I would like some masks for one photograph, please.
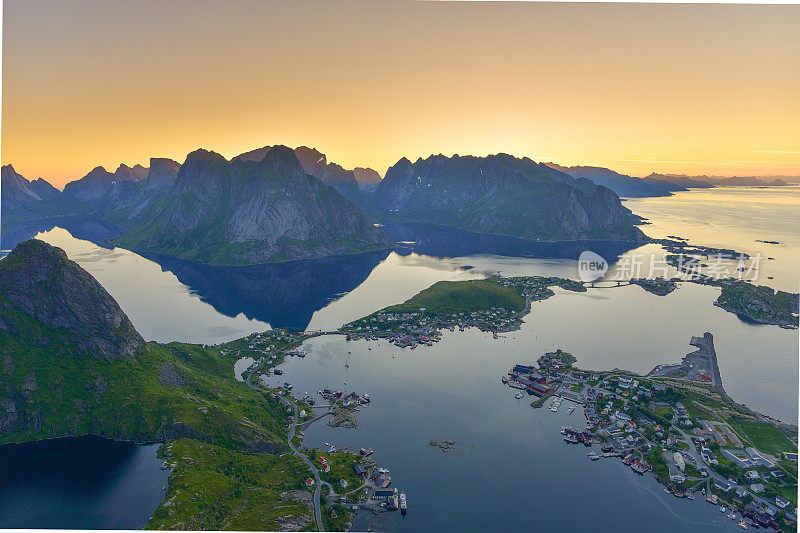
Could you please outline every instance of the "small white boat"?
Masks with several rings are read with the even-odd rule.
[[[749,528],[744,520],[745,519],[741,519],[738,524],[738,526],[745,530]]]
[[[732,520],[735,520],[736,518],[736,514],[734,513],[732,513],[728,515],[728,518]]]
[[[587,455],[592,461],[595,461],[599,459],[600,457],[594,450]]]
[[[574,407],[570,407],[567,412],[568,414],[572,414],[573,413],[575,408]]]
[[[524,395],[521,391],[514,396],[517,399],[521,399],[525,396]]]
[[[507,384],[509,380],[508,376],[502,376],[501,379],[502,383]]]
[[[723,506],[721,507],[720,508],[720,512],[725,513],[727,510],[728,509],[724,506]]]

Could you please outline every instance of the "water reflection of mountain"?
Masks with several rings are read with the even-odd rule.
[[[395,250],[398,254],[405,255],[415,253],[437,257],[456,257],[474,255],[498,255],[515,257],[576,259],[584,250],[590,250],[601,255],[610,263],[616,261],[619,256],[641,245],[622,242],[589,241],[541,242],[513,237],[475,233],[448,227],[425,223],[404,223],[383,226],[384,231],[399,244]]]
[[[159,254],[145,253],[140,255],[159,264],[163,270],[173,272],[180,282],[188,286],[203,300],[225,315],[234,317],[242,313],[248,318],[264,321],[275,327],[303,330],[307,327],[314,313],[342,295],[353,290],[365,280],[376,266],[388,256],[390,251],[380,251],[310,260],[243,266],[221,267],[197,263]]]

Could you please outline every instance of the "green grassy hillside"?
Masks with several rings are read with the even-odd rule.
[[[223,357],[218,350],[194,345],[173,343],[168,345],[148,343],[129,360],[106,361],[80,353],[67,331],[45,327],[20,311],[11,312],[14,306],[0,297],[0,303],[4,303],[5,317],[20,334],[12,335],[0,330],[0,357],[4,366],[0,378],[0,398],[14,407],[12,417],[6,409],[4,429],[0,434],[0,443],[17,442],[62,436],[92,434],[115,439],[153,442],[181,436],[192,437],[238,450],[279,450],[285,445],[281,436],[286,414],[277,401],[232,379],[232,359]]]
[[[525,308],[525,300],[517,291],[512,288],[504,286],[491,279],[484,280],[458,281],[440,281],[422,291],[403,303],[385,308],[384,312],[409,312],[420,311],[423,307],[427,314],[437,316],[465,312],[465,313],[497,307],[519,312]]]
[[[299,457],[288,453],[280,456],[269,454],[242,454],[226,448],[189,439],[181,439],[166,444],[158,454],[173,467],[170,484],[163,503],[158,507],[146,528],[151,529],[276,531],[314,528],[314,519],[310,505],[311,497],[302,482],[310,473]]]

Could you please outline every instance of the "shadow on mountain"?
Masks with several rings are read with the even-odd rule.
[[[476,255],[497,255],[513,257],[577,259],[583,251],[590,250],[613,262],[621,255],[642,245],[628,242],[587,241],[540,242],[514,237],[469,232],[455,228],[427,223],[414,223],[389,224],[382,227],[389,237],[397,242],[396,252],[401,255],[416,253],[440,258]]]
[[[119,227],[108,222],[94,218],[76,215],[77,216],[60,216],[25,222],[4,224],[0,238],[0,250],[11,250],[18,244],[34,237],[39,233],[49,231],[57,227],[65,229],[75,238],[92,242],[101,246],[103,242],[123,235],[123,230]]]
[[[233,317],[243,314],[248,318],[268,322],[272,327],[305,330],[315,312],[359,286],[369,275],[378,264],[388,257],[390,250],[306,260],[243,266],[212,266],[160,254],[144,253],[139,254],[160,265],[163,270],[172,272],[180,282],[188,286],[204,301],[226,316]]]

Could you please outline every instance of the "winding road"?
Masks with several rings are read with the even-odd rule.
[[[294,445],[293,440],[296,432],[296,428],[299,415],[297,404],[289,398],[280,396],[278,400],[291,406],[293,410],[293,418],[288,431],[287,444],[294,454],[299,456],[312,472],[315,480],[315,489],[313,497],[313,503],[316,523],[318,531],[324,532],[325,530],[322,518],[320,497],[321,499],[321,489],[323,483],[329,487],[331,495],[335,496],[336,494],[332,486],[328,483],[321,480],[318,470],[311,460]],[[251,378],[261,365],[249,372],[245,381],[246,385],[255,390],[259,388],[251,382]]]

